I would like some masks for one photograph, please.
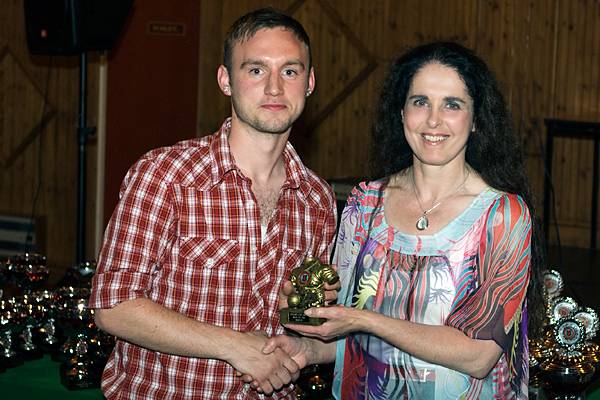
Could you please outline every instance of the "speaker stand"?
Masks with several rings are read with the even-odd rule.
[[[78,181],[77,217],[76,260],[77,264],[81,263],[85,261],[86,197],[86,183],[87,179],[86,170],[86,145],[88,138],[94,134],[96,127],[87,127],[87,54],[85,51],[80,54],[79,111],[78,125],[77,129],[78,141]]]

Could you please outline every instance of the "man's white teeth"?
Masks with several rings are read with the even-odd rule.
[[[427,135],[423,135],[424,137],[427,141],[436,142],[442,141],[447,139],[447,136],[441,136],[435,135],[437,136]]]

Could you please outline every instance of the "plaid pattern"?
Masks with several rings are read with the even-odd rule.
[[[264,330],[269,336],[282,333],[278,311],[278,291],[291,271],[310,253],[328,263],[335,230],[335,202],[331,188],[303,165],[291,144],[287,143],[283,154],[286,164],[287,179],[281,191],[277,209],[270,222],[265,240],[261,245],[259,209],[251,190],[251,183],[235,165],[227,140],[230,124],[228,119],[218,133],[207,137],[180,142],[174,146],[153,150],[141,158],[129,171],[121,188],[121,198],[108,226],[93,283],[90,307],[109,308],[123,301],[145,297],[196,320],[241,331]],[[264,397],[242,383],[231,366],[222,361],[175,356],[153,351],[119,340],[103,374],[102,390],[108,399],[156,398],[161,399],[243,399]],[[275,394],[272,398],[293,398],[293,388],[289,387]]]

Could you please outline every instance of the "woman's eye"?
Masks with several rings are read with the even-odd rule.
[[[413,101],[413,105],[419,107],[423,107],[428,105],[426,104],[428,104],[426,100],[421,98],[422,99],[417,99]]]
[[[446,104],[446,108],[450,109],[451,110],[460,110],[461,108],[459,104],[454,102],[450,102]]]

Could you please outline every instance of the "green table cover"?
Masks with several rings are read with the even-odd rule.
[[[104,398],[99,388],[93,389],[69,390],[60,383],[59,368],[59,363],[51,360],[50,356],[45,355],[42,359],[27,361],[22,365],[14,368],[10,368],[5,371],[0,373],[0,399],[5,400],[10,400],[14,399],[23,400],[35,399],[46,400],[53,400],[90,399],[99,400]]]
[[[45,356],[41,359],[25,362],[25,364],[15,368],[7,369],[6,372],[0,373],[0,399],[5,400],[10,400],[14,399],[23,400],[35,399],[48,400],[75,400],[79,399],[84,400],[90,399],[99,400],[104,399],[100,389],[69,390],[60,384],[59,367],[59,363],[51,360],[49,356]],[[586,400],[600,400],[600,381],[596,381],[588,391],[586,395]]]

